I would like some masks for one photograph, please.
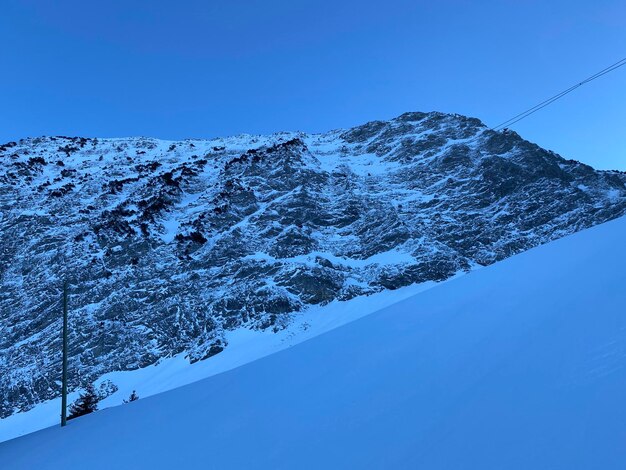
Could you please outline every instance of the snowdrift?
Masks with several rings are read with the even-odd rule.
[[[249,364],[178,389],[71,421],[67,428],[51,428],[0,444],[0,466],[11,469],[86,468],[264,468],[268,469],[321,468],[498,469],[622,469],[626,467],[626,255],[626,218],[619,219],[531,250],[426,291],[356,321]]]

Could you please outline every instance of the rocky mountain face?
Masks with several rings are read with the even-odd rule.
[[[146,138],[110,139],[43,137],[0,145],[0,418],[60,394],[61,298],[63,278],[70,284],[70,368],[73,372],[69,388],[79,387],[109,371],[135,369],[184,351],[191,361],[206,359],[228,347],[223,332],[236,328],[281,329],[289,326],[291,314],[316,305],[432,280],[439,281],[478,265],[487,265],[524,250],[626,213],[626,173],[597,170],[538,147],[511,131],[493,132],[476,119],[439,113],[407,113],[389,121],[376,121],[350,129],[315,135],[296,133],[168,142]]]

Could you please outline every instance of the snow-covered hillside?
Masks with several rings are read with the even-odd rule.
[[[234,368],[289,347],[366,315],[432,287],[437,284],[433,282],[427,282],[394,290],[386,290],[367,296],[362,296],[344,301],[336,301],[323,306],[315,306],[300,314],[294,314],[289,327],[276,332],[269,330],[253,330],[241,328],[228,332],[226,338],[230,347],[221,353],[206,360],[190,364],[184,353],[168,358],[161,359],[157,363],[143,368],[125,371],[113,371],[102,376],[94,383],[98,391],[110,384],[115,384],[115,390],[98,403],[99,409],[122,405],[133,391],[143,398],[194,382]],[[57,397],[38,404],[28,411],[17,413],[0,420],[0,442],[11,439],[57,424],[60,416],[61,398]],[[77,390],[69,394],[69,402],[75,401],[83,390]]]
[[[136,370],[175,356],[195,363],[227,350],[234,330],[278,332],[291,329],[299,314],[316,307],[424,282],[443,280],[626,213],[626,174],[597,170],[542,149],[510,131],[492,132],[477,119],[440,113],[407,113],[392,120],[371,122],[351,129],[313,135],[294,133],[166,142],[148,138],[104,139],[69,137],[41,137],[0,145],[0,418],[24,412],[59,395],[61,296],[62,278],[70,282],[70,390],[76,390],[110,372]],[[100,391],[105,397],[123,384],[109,383]]]
[[[620,218],[528,251],[420,293],[377,312],[278,353],[208,379],[127,405],[111,408],[71,422],[67,428],[51,428],[0,444],[0,461],[10,469],[133,468],[261,468],[265,469],[322,468],[492,469],[523,470],[623,469],[626,461],[626,250],[622,249],[626,234],[626,218]]]

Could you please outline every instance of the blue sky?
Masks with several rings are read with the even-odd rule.
[[[457,112],[477,117],[489,125],[497,124],[626,56],[626,3],[620,0],[520,1],[324,1],[148,0],[142,1],[4,0],[0,20],[0,142],[38,135],[128,136],[141,135],[172,139],[293,130],[317,132],[395,116],[409,110]],[[559,153],[602,168],[626,168],[626,66],[580,89],[513,127],[521,135]]]

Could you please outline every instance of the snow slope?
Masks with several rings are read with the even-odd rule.
[[[394,290],[386,290],[366,297],[362,296],[345,301],[335,301],[327,305],[310,307],[306,312],[297,314],[288,328],[275,332],[268,330],[251,330],[242,328],[228,333],[227,338],[230,347],[223,352],[205,360],[192,363],[181,353],[170,358],[163,359],[152,365],[131,371],[116,371],[105,374],[95,382],[96,389],[100,389],[104,383],[115,384],[116,391],[99,402],[99,409],[121,405],[134,390],[143,398],[191,383],[240,366],[304,341],[430,288],[438,284],[431,281]],[[38,404],[28,411],[17,413],[0,420],[0,443],[57,424],[60,417],[61,397]],[[68,403],[77,400],[81,390],[69,393]]]
[[[260,136],[243,135],[205,140],[164,141],[150,138],[105,139],[63,136],[31,138],[0,145],[0,419],[32,411],[36,406],[60,396],[61,344],[61,289],[64,279],[69,283],[69,390],[74,392],[112,372],[137,370],[181,354],[193,363],[225,353],[236,329],[282,332],[311,308],[431,281],[437,282],[626,214],[626,172],[600,171],[543,149],[508,130],[494,132],[477,119],[456,114],[408,112],[388,121],[374,121],[348,129],[316,134],[292,132]],[[121,383],[98,391],[106,398]]]
[[[383,468],[458,469],[623,469],[626,462],[626,288],[626,251],[622,249],[626,234],[626,218],[620,218],[528,251],[423,292],[356,321],[295,346],[233,370],[175,390],[73,421],[66,429],[51,428],[0,444],[0,462],[10,469],[83,468]]]

